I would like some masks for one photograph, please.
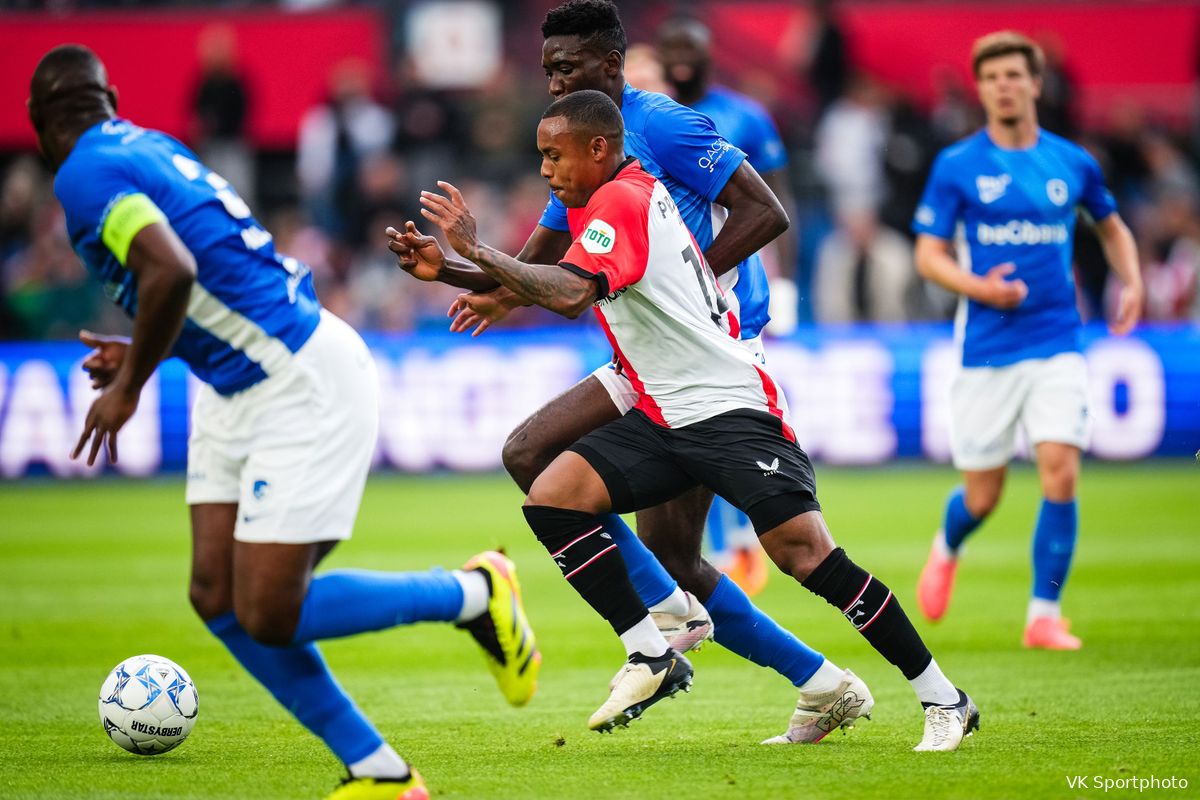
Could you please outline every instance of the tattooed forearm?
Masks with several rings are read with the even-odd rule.
[[[556,265],[544,265],[528,264],[517,260],[486,245],[476,243],[468,257],[486,273],[514,292],[531,302],[555,312],[572,318],[578,316],[595,300],[597,284],[593,281],[570,272]]]
[[[452,286],[473,291],[485,292],[493,290],[499,287],[499,282],[481,271],[477,266],[469,262],[458,261],[447,257],[439,270],[437,280],[442,283]]]

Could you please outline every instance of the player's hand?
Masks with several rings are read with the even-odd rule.
[[[1009,262],[996,266],[989,270],[982,280],[982,289],[981,296],[976,299],[988,305],[1003,309],[1010,309],[1018,306],[1026,299],[1028,292],[1028,288],[1025,282],[1019,279],[1007,280],[1007,276],[1016,271],[1016,264]]]
[[[385,232],[388,237],[388,249],[398,256],[398,266],[419,280],[429,282],[437,280],[444,262],[444,253],[434,237],[421,234],[412,221],[408,221],[403,232],[389,226]]]
[[[438,186],[447,192],[448,197],[427,191],[422,191],[420,201],[424,207],[421,211],[422,215],[442,229],[454,250],[465,257],[470,258],[478,242],[476,232],[476,222],[458,189],[448,182],[438,181]]]
[[[488,329],[493,323],[503,320],[513,309],[522,305],[520,298],[510,291],[502,287],[489,292],[473,292],[460,294],[454,301],[448,311],[447,316],[454,318],[450,327],[451,332],[460,333],[474,328],[471,335],[478,336]]]
[[[111,384],[92,404],[88,412],[82,434],[71,454],[71,459],[77,459],[91,438],[91,448],[86,462],[88,466],[93,466],[101,449],[106,446],[110,463],[116,463],[118,459],[117,434],[137,409],[140,392],[132,391],[118,380]]]
[[[1144,300],[1144,290],[1142,285],[1139,283],[1134,285],[1128,285],[1122,288],[1119,296],[1116,319],[1110,323],[1109,328],[1110,332],[1115,335],[1125,335],[1132,331],[1140,319]]]
[[[80,341],[93,349],[82,363],[82,367],[88,374],[91,379],[93,389],[102,389],[111,384],[123,362],[130,343],[126,337],[97,334],[83,329],[79,335]]]

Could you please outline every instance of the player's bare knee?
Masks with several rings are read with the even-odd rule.
[[[549,480],[543,480],[539,477],[530,488],[524,502],[524,506],[539,506],[593,512],[593,508],[581,508],[581,499],[571,487],[557,481]]]
[[[509,436],[502,449],[502,462],[505,469],[522,491],[529,492],[535,480],[548,463],[544,456],[533,448],[529,435],[524,429],[518,429]]]
[[[1078,471],[1069,465],[1055,470],[1043,476],[1042,481],[1043,493],[1047,499],[1056,502],[1067,502],[1075,497],[1078,475]]]
[[[803,581],[824,561],[836,546],[823,524],[809,524],[798,517],[760,536],[760,541],[768,555],[780,571],[798,581]]]
[[[189,587],[189,600],[193,608],[199,617],[206,622],[216,618],[226,613],[232,609],[231,589],[228,582],[213,579],[203,575],[193,575]]]
[[[968,486],[964,496],[964,503],[969,513],[976,519],[982,519],[992,513],[999,503],[1002,493],[1002,484],[994,486],[989,485],[981,486]]]
[[[256,641],[261,644],[279,647],[287,646],[291,644],[299,616],[299,609],[283,603],[235,602],[235,610],[239,624]]]
[[[795,545],[779,558],[774,559],[777,567],[783,572],[799,582],[804,581],[822,562],[830,554],[828,550],[820,547],[815,543],[807,542]]]

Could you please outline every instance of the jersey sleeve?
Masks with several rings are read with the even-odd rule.
[[[709,201],[714,202],[732,175],[747,157],[746,153],[730,143],[718,133],[708,117],[686,106],[675,104],[668,107],[660,107],[651,112],[646,122],[645,137],[654,159],[669,175]]]
[[[118,163],[111,161],[93,161],[86,170],[73,169],[61,171],[55,183],[55,192],[64,210],[68,228],[73,238],[97,238],[112,252],[120,264],[125,265],[131,244],[137,233],[150,224],[166,220],[165,215]]]
[[[569,231],[567,209],[557,197],[551,193],[547,204],[539,221],[539,225],[554,230],[564,232]]]
[[[961,195],[951,176],[952,170],[943,152],[935,161],[919,205],[915,213],[911,229],[914,234],[926,234],[947,240],[952,239],[962,208]]]
[[[1084,183],[1080,202],[1091,216],[1094,221],[1100,221],[1117,211],[1115,199],[1106,185],[1101,168],[1096,160],[1090,154],[1083,152],[1083,169]]]
[[[602,297],[638,282],[645,275],[649,254],[648,223],[649,201],[635,189],[619,183],[609,183],[597,193],[587,207],[580,234],[574,241],[560,263],[561,267],[583,277],[596,280],[598,287],[597,296]]]

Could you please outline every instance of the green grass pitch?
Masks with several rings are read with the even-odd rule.
[[[602,737],[584,728],[623,656],[615,637],[572,592],[521,522],[518,493],[500,476],[372,479],[354,538],[335,552],[326,565],[403,570],[457,566],[479,549],[503,545],[516,560],[544,657],[540,692],[525,710],[506,707],[468,636],[446,625],[428,624],[324,643],[324,650],[338,677],[396,748],[422,770],[436,798],[757,798],[1120,797],[1135,792],[1068,788],[1067,776],[1188,778],[1187,797],[1200,789],[1200,465],[1170,462],[1120,466],[1087,464],[1081,487],[1082,536],[1065,605],[1086,645],[1079,654],[1027,652],[1019,647],[1029,576],[1029,541],[1039,492],[1030,468],[1015,469],[1002,507],[969,544],[952,610],[940,625],[916,623],[948,675],[974,695],[982,711],[982,729],[955,754],[914,754],[923,718],[907,684],[831,608],[776,572],[758,602],[783,624],[867,681],[878,700],[873,720],[815,746],[767,748],[757,742],[784,729],[795,698],[789,682],[711,645],[697,656],[694,692],[656,706],[632,728]],[[193,615],[186,599],[189,543],[181,483],[108,480],[92,483],[25,482],[0,485],[0,798],[316,798],[336,785],[341,768],[321,744],[288,717],[233,661]],[[954,475],[947,469],[905,465],[875,471],[819,470],[821,496],[833,534],[857,561],[886,580],[915,616],[914,584]],[[128,755],[106,739],[96,716],[97,691],[108,670],[121,659],[145,651],[180,661],[197,682],[201,703],[197,727],[182,748],[154,759]]]

